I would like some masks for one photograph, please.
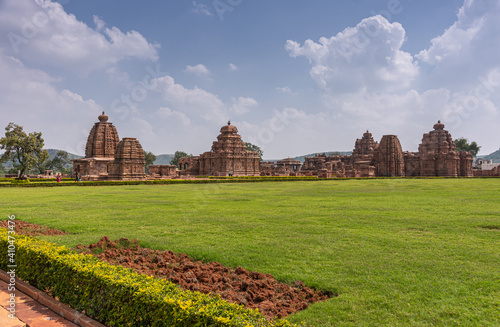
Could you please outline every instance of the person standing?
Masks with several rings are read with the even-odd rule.
[[[61,176],[59,172],[56,178],[58,184],[59,182],[60,184],[61,178]]]

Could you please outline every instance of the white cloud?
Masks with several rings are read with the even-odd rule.
[[[231,63],[229,63],[229,70],[232,72],[238,71],[239,69],[235,64]]]
[[[224,103],[216,95],[196,87],[192,89],[185,88],[183,85],[175,83],[175,79],[170,76],[164,76],[153,80],[152,84],[158,83],[157,90],[161,94],[167,105],[177,111],[182,112],[192,118],[200,118],[206,121],[210,121],[216,123],[220,123],[228,119],[226,107]]]
[[[334,36],[328,38],[324,37],[320,38],[319,43],[309,40],[305,41],[303,46],[294,41],[288,40],[285,47],[292,57],[304,56],[309,59],[312,66],[310,73],[312,77],[321,88],[343,92],[354,92],[365,88],[370,91],[385,90],[396,90],[408,87],[413,79],[418,75],[419,70],[417,65],[410,54],[400,50],[405,40],[405,31],[399,23],[391,23],[381,16],[375,16],[362,20],[356,27],[348,28]]]
[[[195,1],[192,2],[194,9],[192,10],[196,13],[201,14],[208,16],[213,16],[213,14],[209,9],[207,5],[198,3]]]
[[[207,67],[202,64],[199,64],[195,66],[187,65],[185,71],[185,72],[194,74],[198,76],[207,76],[211,73],[210,72],[207,68]]]
[[[0,79],[0,114],[2,122],[6,124],[11,121],[23,126],[28,131],[38,131],[42,133],[46,146],[60,148],[74,153],[83,154],[86,140],[89,130],[89,124],[95,122],[102,109],[93,99],[85,99],[80,95],[68,89],[59,90],[53,85],[59,81],[42,71],[27,68],[17,59],[5,56],[0,50],[0,76],[9,76],[9,79]]]
[[[157,110],[157,114],[160,118],[167,119],[171,119],[179,121],[184,125],[187,126],[189,125],[191,121],[189,117],[185,114],[181,112],[175,111],[167,107],[162,107]]]
[[[96,31],[98,31],[98,32],[102,31],[106,24],[102,19],[95,15],[93,17],[94,22],[96,26]]]
[[[97,17],[93,17],[97,28],[93,29],[84,23],[77,20],[75,16],[66,12],[61,4],[47,0],[19,0],[3,2],[0,14],[0,30],[5,31],[6,37],[1,39],[0,46],[9,53],[21,58],[27,62],[38,64],[45,64],[75,72],[82,75],[114,65],[122,60],[134,58],[157,61],[158,57],[158,51],[159,45],[150,43],[138,32],[134,30],[124,33],[116,27],[107,28],[104,21]]]
[[[230,107],[230,112],[235,114],[240,115],[247,113],[250,111],[250,107],[253,107],[258,106],[258,102],[254,99],[249,97],[241,97],[237,98],[233,98],[233,104],[231,108]]]
[[[277,86],[276,91],[279,93],[291,95],[293,93],[289,87],[287,86],[283,87],[278,87]]]
[[[470,59],[465,57],[478,50],[476,47],[481,46],[481,51],[486,51],[492,48],[497,49],[500,45],[500,36],[493,31],[498,31],[498,21],[500,18],[500,3],[496,0],[466,0],[457,15],[457,21],[451,26],[441,35],[431,40],[432,46],[428,49],[422,50],[416,57],[425,62],[435,65],[449,60]],[[489,37],[485,38],[486,34]]]
[[[500,20],[500,2],[496,0],[466,0],[458,12],[456,21],[439,36],[431,40],[431,46],[421,51],[416,56],[420,61],[433,67],[431,74],[425,79],[425,84],[440,87],[444,86],[464,89],[474,87],[478,82],[477,78],[489,74],[495,69],[500,68],[498,57],[500,50],[500,35],[497,24]]]

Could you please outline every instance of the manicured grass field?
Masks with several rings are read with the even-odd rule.
[[[1,219],[14,214],[19,219],[65,230],[72,235],[44,238],[57,243],[72,246],[94,242],[106,235],[113,239],[124,237],[137,239],[144,245],[152,248],[186,253],[196,258],[271,274],[286,282],[301,280],[307,285],[340,294],[326,302],[317,304],[289,318],[293,322],[304,321],[311,326],[500,326],[500,179],[383,179],[367,180],[230,184],[97,187],[13,188],[0,190]]]

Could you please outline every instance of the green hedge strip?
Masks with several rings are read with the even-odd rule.
[[[68,181],[63,181],[59,183],[55,181],[37,181],[36,183],[30,182],[8,182],[6,183],[0,182],[0,187],[51,187],[74,186],[110,186],[133,185],[156,185],[179,184],[196,184],[219,183],[237,183],[260,182],[273,182],[296,181],[318,181],[323,180],[338,181],[349,180],[398,179],[455,179],[472,178],[470,177],[383,177],[345,177],[323,178],[319,178],[315,176],[265,176],[261,177],[245,176],[239,176],[237,177],[203,177],[204,179],[175,179],[153,180],[125,181],[84,181],[80,182]],[[475,178],[500,178],[493,176],[472,177]]]
[[[286,320],[269,321],[257,310],[247,309],[243,306],[222,300],[218,295],[206,295],[198,292],[184,291],[169,281],[135,273],[132,270],[102,262],[90,255],[78,254],[65,247],[24,235],[15,235],[15,248],[16,276],[41,290],[48,291],[62,302],[111,327],[116,326],[249,326],[288,327],[297,326]],[[9,243],[7,230],[0,227],[0,267],[7,271],[8,260],[7,251]]]

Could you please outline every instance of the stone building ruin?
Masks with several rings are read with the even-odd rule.
[[[86,145],[85,152],[85,158],[73,160],[73,175],[78,173],[82,180],[141,180],[146,178],[144,152],[142,147],[137,139],[133,138],[125,138],[120,141],[117,130],[111,122],[108,122],[108,116],[104,112],[98,117],[99,122],[95,123],[89,134]]]
[[[383,135],[380,142],[376,142],[370,132],[366,131],[361,138],[355,141],[352,155],[335,154],[331,155],[321,154],[306,158],[304,163],[288,158],[275,162],[261,162],[258,153],[254,151],[248,151],[236,127],[229,122],[221,128],[217,140],[213,142],[211,151],[203,153],[198,156],[180,158],[177,165],[149,165],[149,175],[145,175],[145,158],[143,148],[136,138],[127,137],[120,140],[116,129],[103,112],[90,131],[85,148],[85,158],[73,160],[73,174],[78,173],[83,180],[136,180],[204,176],[317,176],[321,178],[342,177],[390,177],[417,176],[430,177],[434,176],[453,177],[493,176],[500,174],[500,168],[491,171],[473,172],[473,158],[471,152],[457,152],[451,135],[439,120],[433,130],[424,134],[418,152],[404,152],[397,135]]]
[[[181,175],[202,176],[260,176],[260,171],[259,164],[260,158],[257,152],[246,150],[246,146],[238,133],[238,129],[228,121],[228,124],[222,127],[216,141],[213,142],[211,151],[202,154],[196,157],[186,157],[180,158],[178,163]]]
[[[334,176],[341,177],[393,177],[416,176],[470,177],[474,176],[472,164],[474,158],[470,152],[457,152],[456,148],[450,133],[444,129],[444,125],[439,121],[434,126],[434,130],[424,134],[418,152],[403,152],[398,137],[394,135],[384,135],[379,144],[373,140],[372,134],[367,131],[362,138],[356,140],[355,147],[351,156],[336,156],[316,155],[315,157],[307,158],[301,171],[305,175],[324,177]]]

